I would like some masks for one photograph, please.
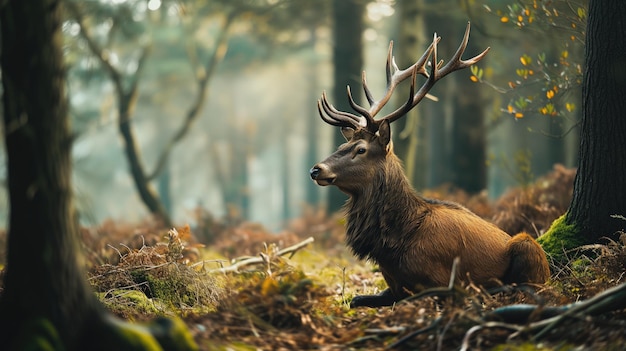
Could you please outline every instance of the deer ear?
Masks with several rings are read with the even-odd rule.
[[[347,141],[350,141],[354,135],[355,131],[353,128],[347,127],[341,127],[341,132],[344,137]]]
[[[379,142],[383,147],[387,148],[391,140],[391,131],[390,124],[388,120],[382,120],[379,126],[377,134],[378,134],[378,138]]]

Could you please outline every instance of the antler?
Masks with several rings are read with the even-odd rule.
[[[443,66],[443,60],[437,62],[437,45],[441,38],[435,34],[432,42],[417,62],[403,70],[398,69],[392,54],[393,42],[390,42],[387,58],[386,70],[387,86],[384,96],[375,102],[367,85],[365,72],[362,73],[362,82],[365,95],[370,105],[369,109],[359,105],[354,101],[349,85],[347,91],[350,105],[360,116],[350,113],[337,110],[333,105],[328,102],[325,92],[318,102],[318,108],[321,118],[326,122],[335,126],[357,128],[364,127],[373,132],[378,131],[378,126],[383,120],[387,120],[391,123],[403,116],[421,101],[438,80],[455,71],[469,67],[482,59],[490,49],[489,47],[481,53],[470,59],[466,60],[461,59],[468,43],[470,28],[470,23],[468,22],[462,42],[449,62]],[[411,76],[411,83],[409,95],[405,104],[389,114],[377,120],[373,119],[390,99],[397,85]],[[426,82],[415,93],[416,77],[419,74],[427,78]],[[430,71],[426,70],[426,65],[430,65]],[[427,61],[432,55],[432,61]]]

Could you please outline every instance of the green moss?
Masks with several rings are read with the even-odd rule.
[[[188,351],[198,350],[198,348],[183,322],[177,318],[160,318],[147,325],[128,323],[113,317],[107,317],[103,322],[94,332],[97,334],[85,341],[87,349],[96,350],[126,350],[159,351],[163,350],[182,351]]]
[[[91,347],[94,350],[117,350],[122,348],[126,350],[132,350],[159,351],[163,350],[154,336],[149,331],[146,327],[136,324],[124,322],[115,318],[108,318],[102,327],[97,329],[94,343]]]
[[[189,282],[174,274],[170,274],[166,276],[158,277],[150,274],[146,276],[151,290],[154,297],[159,299],[168,304],[171,304],[175,306],[182,306],[180,305],[192,306],[196,304],[196,294],[189,288],[188,284]]]
[[[491,350],[496,351],[561,351],[570,350],[573,348],[572,345],[561,345],[554,347],[549,347],[535,344],[526,342],[528,343],[516,344],[505,344],[496,346]]]
[[[156,315],[161,312],[153,300],[147,297],[142,291],[134,290],[117,289],[103,293],[97,293],[99,300],[111,311],[118,315],[132,319],[132,316],[137,314],[144,315]]]
[[[159,318],[147,325],[129,323],[106,314],[101,320],[94,321],[93,325],[83,326],[82,340],[78,341],[79,349],[102,351],[116,350],[159,351],[165,350],[180,351],[194,351],[198,348],[182,320],[174,317],[168,318]],[[20,328],[20,334],[9,350],[20,351],[62,351],[66,350],[53,323],[48,319],[41,317],[25,321]]]
[[[169,317],[167,318],[159,318],[148,325],[151,332],[164,350],[196,350],[197,348],[194,341],[185,324],[180,318],[174,317]]]
[[[546,233],[539,237],[537,240],[543,248],[548,256],[555,262],[564,263],[566,258],[565,252],[580,246],[586,244],[585,239],[575,225],[567,224],[565,220],[566,214],[564,214],[553,222],[551,226]]]
[[[204,311],[214,309],[217,296],[222,293],[221,282],[215,277],[200,273],[187,266],[180,264],[170,264],[148,271],[141,269],[130,271],[130,275],[136,284],[147,283],[141,288],[147,297],[163,305],[175,310],[183,307],[186,309],[191,308]]]

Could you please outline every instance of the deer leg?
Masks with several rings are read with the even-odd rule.
[[[378,307],[391,306],[396,302],[400,300],[394,296],[390,289],[387,289],[376,295],[359,295],[354,297],[351,301],[350,308],[363,307]]]

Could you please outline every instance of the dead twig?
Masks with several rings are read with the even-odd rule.
[[[266,265],[269,261],[267,255],[263,254],[262,255],[248,258],[226,267],[216,268],[218,269],[209,270],[208,273],[237,273],[242,267],[266,263]],[[310,237],[300,242],[291,246],[278,251],[275,256],[279,257],[288,254],[292,257],[296,252],[314,241],[314,237]]]
[[[465,351],[470,349],[470,340],[473,334],[483,329],[492,328],[501,328],[514,330],[518,332],[522,330],[524,327],[516,325],[504,323],[496,322],[488,322],[483,324],[477,325],[471,328],[465,333],[460,351]]]

